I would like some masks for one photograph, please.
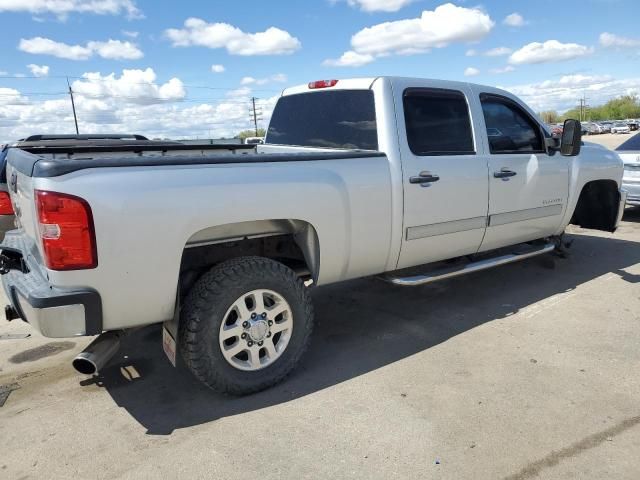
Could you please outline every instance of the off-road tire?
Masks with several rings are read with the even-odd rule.
[[[198,280],[187,295],[182,308],[179,329],[179,349],[187,366],[197,378],[210,388],[220,393],[232,395],[245,395],[266,389],[282,381],[297,366],[308,347],[314,323],[313,306],[306,287],[292,270],[279,262],[264,257],[240,257],[216,265]],[[293,332],[285,351],[273,364],[256,371],[242,371],[230,365],[222,354],[219,344],[220,326],[228,309],[241,295],[256,289],[269,289],[283,296],[291,307],[293,319]]]

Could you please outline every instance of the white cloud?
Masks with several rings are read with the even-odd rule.
[[[521,27],[525,25],[527,23],[523,17],[523,16],[518,13],[513,13],[509,15],[503,20],[503,24],[512,27]]]
[[[27,65],[32,75],[36,77],[44,77],[48,76],[50,70],[49,66],[43,65],[41,66],[34,64]]]
[[[514,72],[515,68],[510,65],[508,65],[504,67],[490,69],[490,73],[495,74],[500,74]]]
[[[478,55],[478,51],[475,49],[469,49],[465,52],[465,56],[470,57],[472,57]]]
[[[512,53],[512,49],[507,47],[497,47],[484,52],[485,57],[486,56],[492,57],[499,56],[503,56],[508,55]]]
[[[600,45],[609,48],[635,48],[640,47],[640,39],[636,39],[625,37],[620,36],[615,34],[605,32],[600,35],[599,39]]]
[[[72,13],[87,13],[101,15],[117,15],[124,14],[130,18],[139,18],[143,16],[133,0],[0,0],[0,12],[28,12],[35,15],[40,15],[48,13],[64,18]]]
[[[0,87],[0,105],[6,106],[17,105],[23,105],[27,103],[28,99],[23,96],[18,90],[12,88]]]
[[[182,81],[177,78],[173,78],[163,84],[157,84],[154,69],[148,68],[144,70],[136,69],[125,69],[119,77],[114,73],[104,76],[97,72],[85,73],[82,79],[73,82],[72,87],[76,96],[88,99],[100,99],[104,101],[113,100],[121,104],[129,103],[146,105],[170,101],[183,100],[187,94]]]
[[[226,70],[224,66],[220,64],[213,64],[211,67],[211,71],[214,73],[222,73]]]
[[[574,43],[562,43],[556,40],[549,40],[543,43],[537,42],[529,43],[513,53],[509,59],[509,63],[516,65],[525,64],[532,64],[564,61],[592,54],[594,48]]]
[[[184,23],[184,29],[173,28],[165,30],[165,35],[170,39],[174,47],[201,46],[216,49],[225,47],[229,54],[246,56],[261,55],[278,55],[291,54],[301,48],[300,41],[287,32],[275,27],[271,27],[262,32],[252,33],[247,33],[227,23],[210,23],[198,18],[189,18]]]
[[[356,52],[352,51],[346,51],[340,58],[336,59],[328,59],[323,62],[323,66],[346,67],[359,67],[365,65],[374,61],[375,57],[369,54],[360,54]]]
[[[235,96],[219,101],[206,101],[191,103],[178,99],[147,103],[133,100],[129,97],[95,97],[76,95],[76,107],[81,133],[129,132],[142,134],[152,138],[212,138],[232,137],[241,131],[253,127],[247,114],[249,109],[251,89],[242,96]],[[74,133],[73,117],[68,96],[62,94],[59,99],[38,101],[25,98],[19,91],[11,89],[0,90],[0,143],[11,141],[36,133]],[[278,96],[256,100],[257,106],[261,109],[263,119],[258,126],[267,125]],[[92,82],[85,78],[82,83],[105,83],[101,81]],[[128,92],[139,94],[156,93],[152,90],[148,92]],[[108,76],[96,75],[109,83]],[[139,86],[134,80],[129,87]]]
[[[249,98],[252,92],[252,90],[249,86],[245,85],[240,87],[236,89],[231,90],[227,92],[226,96],[232,98]]]
[[[99,56],[106,59],[120,59],[133,60],[142,58],[144,55],[142,51],[134,44],[130,42],[109,39],[108,41],[104,42],[94,41],[88,42],[87,46]]]
[[[21,39],[19,43],[18,49],[27,53],[43,55],[49,55],[61,58],[73,60],[86,60],[90,58],[95,54],[103,58],[110,59],[138,59],[143,57],[143,52],[134,44],[130,42],[110,39],[106,42],[98,41],[89,41],[85,46],[79,45],[69,45],[64,43],[41,37],[36,37],[29,39]]]
[[[122,30],[121,33],[125,36],[129,37],[130,38],[136,38],[139,36],[139,32],[138,31],[134,31]]]
[[[415,0],[346,0],[350,6],[357,7],[366,12],[395,12],[412,3]]]
[[[608,75],[567,75],[555,80],[549,80],[539,83],[527,84],[508,87],[502,87],[520,97],[530,105],[535,111],[552,110],[565,111],[578,105],[578,99],[584,95],[588,98],[591,105],[600,105],[613,98],[623,95],[640,95],[640,78],[618,79]]]
[[[30,39],[21,39],[18,48],[22,51],[33,54],[48,55],[54,56],[60,58],[75,60],[85,60],[91,57],[93,53],[90,48],[84,47],[80,45],[69,45],[61,42],[57,42],[47,38],[39,37],[35,37]]]
[[[287,81],[287,75],[280,73],[279,74],[275,74],[268,77],[257,79],[253,77],[247,76],[242,78],[240,84],[244,86],[245,85],[263,85],[274,82],[283,83]]]
[[[467,67],[464,72],[464,76],[468,76],[466,77],[472,76],[476,76],[480,74],[481,73],[480,70],[474,67]]]
[[[479,41],[489,33],[494,25],[489,15],[478,8],[465,8],[448,3],[439,6],[432,11],[424,10],[419,18],[386,22],[366,28],[356,33],[351,40],[352,51],[360,55],[369,55],[377,57],[393,54],[406,55],[428,52],[431,48],[442,48],[454,43]]]

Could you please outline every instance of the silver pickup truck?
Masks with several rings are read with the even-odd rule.
[[[552,138],[544,125],[526,105],[508,92],[489,87],[448,81],[380,77],[363,79],[319,81],[285,90],[275,107],[265,141],[256,151],[222,155],[173,149],[133,155],[98,147],[58,158],[54,148],[33,154],[20,149],[9,150],[7,172],[9,190],[20,228],[8,233],[0,248],[4,288],[11,303],[6,309],[7,319],[22,318],[47,337],[100,335],[73,363],[80,372],[90,374],[102,368],[117,349],[120,337],[132,328],[163,322],[163,347],[174,365],[178,351],[189,369],[208,386],[223,393],[244,394],[264,389],[282,380],[294,368],[309,345],[314,316],[308,288],[375,274],[397,286],[414,286],[563,249],[562,235],[567,224],[614,232],[624,209],[625,193],[620,189],[624,166],[618,154],[580,140],[580,122],[567,120],[561,141]]]

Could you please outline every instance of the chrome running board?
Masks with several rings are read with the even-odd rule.
[[[402,277],[396,277],[389,275],[381,276],[382,279],[396,285],[403,286],[417,286],[426,284],[441,280],[455,277],[523,260],[553,251],[557,246],[553,243],[547,243],[533,250],[521,253],[513,253],[496,257],[470,262],[460,267],[446,268],[434,271],[427,274]]]

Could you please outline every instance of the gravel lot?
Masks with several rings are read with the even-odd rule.
[[[159,327],[150,327],[129,336],[113,363],[97,378],[84,378],[71,371],[70,360],[88,343],[88,339],[54,340],[40,337],[24,323],[0,321],[0,385],[17,385],[0,411],[0,478],[92,479],[195,478],[271,479],[301,478],[423,479],[638,478],[640,455],[640,209],[628,209],[622,226],[614,236],[572,228],[570,235],[575,241],[568,259],[545,257],[423,287],[405,289],[368,278],[315,290],[318,326],[307,360],[287,382],[266,392],[245,398],[223,398],[204,389],[181,365],[175,370],[163,357]],[[30,333],[30,338],[6,340],[3,335]]]
[[[584,141],[589,142],[597,143],[602,145],[610,149],[614,149],[626,141],[633,136],[639,134],[640,132],[633,132],[630,134],[609,134],[591,135],[583,137]]]

